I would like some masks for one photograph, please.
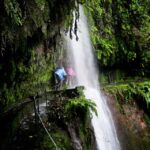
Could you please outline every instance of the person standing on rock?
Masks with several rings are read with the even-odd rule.
[[[57,68],[54,73],[55,79],[55,88],[56,90],[61,89],[67,77],[67,74],[63,66],[61,66]]]

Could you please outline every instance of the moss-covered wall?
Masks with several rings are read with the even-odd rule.
[[[147,82],[142,82],[138,81],[140,82],[133,82],[125,83],[115,84],[103,86],[104,91],[105,91],[113,95],[120,106],[122,105],[120,104],[128,104],[132,105],[136,102],[139,107],[139,108],[144,110],[149,116],[150,114],[150,108],[149,110],[150,104],[150,82],[146,81]]]
[[[63,150],[75,150],[79,149],[90,150],[95,149],[96,146],[94,132],[91,123],[92,111],[96,112],[96,108],[95,104],[91,101],[86,99],[82,92],[83,87],[79,88],[71,89],[59,91],[51,91],[41,97],[37,97],[36,101],[44,102],[43,97],[47,98],[47,106],[41,106],[39,111],[40,119],[37,115],[33,116],[33,110],[26,107],[26,109],[17,115],[19,119],[14,120],[13,125],[11,121],[5,126],[6,122],[3,122],[5,128],[1,126],[0,130],[2,135],[0,139],[0,149],[10,149],[15,150],[18,148],[23,150],[28,149],[51,150],[56,148]],[[50,137],[45,130],[45,127],[50,135]],[[33,109],[33,103],[29,105]],[[45,126],[43,129],[43,125]]]
[[[54,62],[58,56],[57,51],[57,46],[59,42],[60,36],[60,28],[65,25],[66,29],[71,24],[72,12],[74,10],[78,11],[78,5],[76,0],[66,0],[68,1],[60,0],[2,0],[0,3],[0,23],[1,21],[0,28],[0,85],[0,111],[2,111],[5,107],[10,105],[37,91],[36,87],[42,82],[48,82],[51,78],[54,67]]]
[[[99,65],[101,69],[113,70],[116,69],[121,69],[125,71],[130,75],[149,76],[150,59],[150,51],[149,46],[150,42],[150,19],[149,15],[150,9],[150,0],[93,0],[87,2],[86,8],[89,18],[90,27],[91,31],[91,39],[95,49],[97,53],[97,57],[99,61]]]

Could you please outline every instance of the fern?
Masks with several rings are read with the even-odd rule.
[[[23,21],[22,17],[22,13],[20,7],[19,8],[19,3],[15,0],[4,0],[4,5],[7,13],[17,25],[22,25],[22,21]]]
[[[66,104],[65,107],[65,111],[66,111],[68,115],[70,115],[71,118],[77,117],[81,117],[83,119],[83,123],[86,120],[87,116],[88,116],[92,113],[90,112],[94,112],[97,116],[96,104],[91,100],[87,100],[83,94],[79,94],[81,95],[77,98],[69,99]]]

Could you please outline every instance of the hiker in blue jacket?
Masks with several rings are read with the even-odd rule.
[[[60,89],[65,81],[67,76],[67,74],[64,68],[65,67],[60,66],[62,67],[57,68],[55,71],[54,76],[55,74],[55,79],[56,85],[55,89]]]

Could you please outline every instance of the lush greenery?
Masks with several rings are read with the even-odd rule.
[[[92,0],[88,1],[87,8],[89,18],[91,23],[91,38],[97,53],[97,57],[98,57],[101,68],[106,69],[114,69],[118,68],[124,70],[130,74],[128,75],[134,74],[142,76],[150,74],[149,70],[150,66],[150,46],[149,48],[150,40],[150,18],[149,14],[150,10],[150,1],[148,0]]]
[[[61,46],[59,41],[61,28],[65,27],[66,31],[70,31],[70,39],[72,36],[73,31],[77,38],[77,24],[75,24],[75,30],[72,29],[73,13],[74,9],[76,14],[75,23],[76,23],[79,16],[78,5],[80,3],[85,3],[85,8],[89,21],[91,39],[97,53],[97,57],[99,62],[99,66],[105,70],[108,70],[108,77],[104,76],[104,81],[118,81],[125,82],[126,74],[147,77],[150,75],[149,67],[150,69],[150,17],[150,0],[65,0],[0,0],[0,7],[0,62],[0,113],[5,111],[12,104],[22,100],[30,95],[38,92],[43,88],[42,83],[47,83],[50,88],[52,88],[51,81],[55,64],[55,60],[59,58]],[[87,130],[90,116],[91,109],[96,113],[96,106],[91,100],[87,101],[81,93],[80,97],[71,99],[69,101],[63,100],[56,102],[51,105],[52,108],[49,117],[51,122],[50,129],[53,125],[57,125],[59,127],[54,129],[53,135],[58,141],[62,148],[66,147],[70,149],[68,144],[69,138],[63,138],[64,128],[65,128],[74,121],[75,130],[81,129],[78,133],[81,139],[85,149],[90,149],[88,142],[84,135],[91,136],[89,131]],[[145,82],[143,83],[135,83],[105,86],[104,90],[113,94],[119,103],[126,103],[133,104],[133,99],[150,115],[149,107],[150,103],[150,82]],[[114,69],[122,69],[124,72],[117,71],[116,75],[116,80],[112,79],[112,69],[114,72]],[[46,135],[43,139],[42,148],[48,144]],[[55,132],[59,130],[60,134]],[[53,147],[48,145],[50,149]]]
[[[4,111],[5,107],[10,105],[26,97],[32,93],[38,92],[36,88],[41,82],[48,82],[51,78],[54,67],[54,62],[57,56],[57,51],[56,51],[60,36],[60,28],[64,25],[68,28],[71,23],[72,13],[73,9],[78,11],[78,5],[76,0],[66,0],[68,1],[60,0],[2,0],[0,3],[0,11],[1,9],[0,18],[0,76],[0,111]],[[84,2],[83,0],[78,2]]]
[[[0,112],[8,105],[22,99],[28,95],[38,90],[36,88],[39,83],[49,81],[51,78],[55,60],[58,56],[56,51],[59,41],[60,30],[62,26],[69,27],[70,37],[72,36],[72,25],[71,25],[73,18],[72,11],[76,9],[76,20],[79,16],[78,11],[78,6],[74,3],[85,3],[84,0],[77,1],[77,0],[60,1],[56,0],[23,0],[25,1],[17,0],[2,0],[0,4],[1,11],[0,16],[1,20],[0,31],[0,77],[1,81],[0,86]],[[118,68],[124,70],[131,75],[133,73],[137,75],[148,76],[149,74],[150,60],[149,38],[150,28],[149,6],[150,2],[147,0],[142,1],[140,0],[125,1],[117,0],[118,1],[110,0],[93,0],[89,1],[86,1],[85,7],[88,13],[91,32],[91,38],[95,48],[99,62],[101,68],[111,70]],[[75,28],[75,35],[77,30]]]
[[[72,99],[68,100],[65,106],[65,109],[69,117],[69,118],[74,120],[74,118],[79,116],[83,119],[83,123],[89,118],[87,117],[91,117],[89,115],[91,112],[92,110],[97,116],[96,104],[91,100],[87,100],[82,92],[80,92],[80,96]]]
[[[123,104],[123,103],[128,104],[134,105],[133,104],[134,102],[138,103],[139,107],[141,107],[141,109],[144,109],[147,114],[150,115],[149,106],[150,108],[150,82],[143,82],[135,83],[131,82],[127,84],[117,84],[104,86],[104,91],[105,91],[112,94],[118,102],[118,103]]]
[[[86,150],[90,150],[92,146],[91,142],[94,142],[92,129],[91,125],[91,121],[92,113],[93,112],[97,114],[96,107],[95,103],[91,100],[87,100],[84,95],[82,91],[79,88],[79,96],[74,97],[76,98],[71,98],[69,99],[60,94],[58,98],[57,93],[55,98],[49,102],[47,115],[48,113],[48,121],[50,124],[51,132],[52,136],[56,139],[58,139],[56,142],[58,146],[62,149],[73,149],[71,145],[71,143],[75,142],[74,139],[72,138],[76,138],[75,140],[79,140],[81,142],[82,148]],[[52,149],[53,145],[54,144],[50,143],[48,144]],[[65,131],[68,131],[71,138],[69,138],[67,132]],[[62,134],[64,135],[65,133],[66,137],[62,136]],[[44,138],[48,138],[47,136]]]

